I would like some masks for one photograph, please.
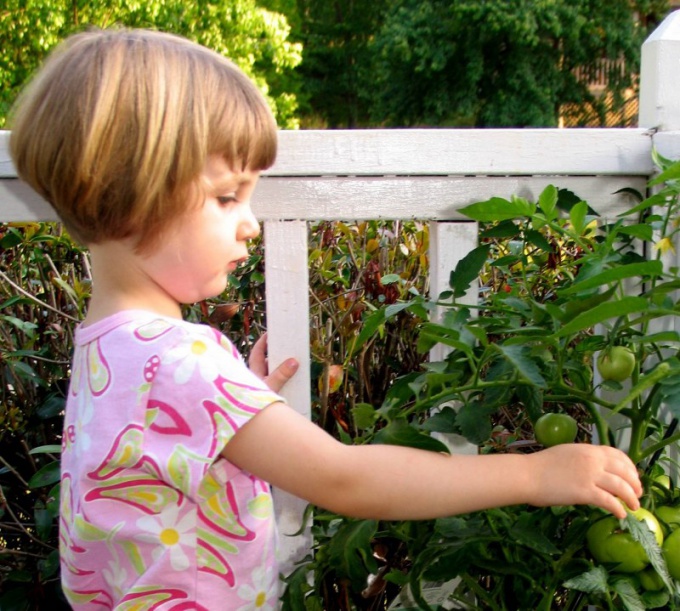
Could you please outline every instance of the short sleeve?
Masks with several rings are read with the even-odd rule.
[[[176,340],[169,342],[161,353],[151,356],[145,365],[144,376],[150,388],[146,405],[144,431],[144,452],[148,467],[156,471],[157,476],[196,502],[211,487],[204,484],[216,461],[227,461],[219,456],[224,447],[242,426],[268,405],[284,400],[250,371],[232,344],[224,337],[208,328],[197,326],[195,330],[182,329]]]

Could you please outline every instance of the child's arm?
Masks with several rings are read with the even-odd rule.
[[[230,462],[278,487],[319,506],[344,515],[362,518],[391,519],[428,519],[494,507],[525,503],[542,506],[550,505],[595,504],[621,517],[626,517],[618,498],[635,510],[642,490],[635,466],[624,453],[614,448],[584,444],[570,444],[527,455],[514,454],[476,456],[443,454],[389,445],[347,446],[337,441],[286,405],[276,403],[266,408],[238,431],[222,452]]]

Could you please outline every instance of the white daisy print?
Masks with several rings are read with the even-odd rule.
[[[80,456],[87,452],[91,446],[91,438],[88,432],[88,424],[92,421],[94,414],[94,405],[91,394],[87,391],[83,391],[76,396],[75,403],[75,412],[77,415],[73,431],[74,435],[74,447],[76,455]]]
[[[194,338],[190,341],[187,341],[169,351],[163,358],[163,364],[170,364],[178,362],[174,375],[174,381],[179,384],[185,384],[192,376],[197,367],[202,378],[208,382],[213,382],[218,375],[217,362],[217,355],[212,353],[217,349],[217,345],[206,338]]]
[[[120,564],[117,559],[115,560],[110,560],[108,564],[108,568],[102,570],[102,574],[106,582],[114,591],[117,597],[121,597],[124,595],[124,591],[127,585],[127,572]]]
[[[267,571],[267,567],[262,566],[254,569],[252,573],[252,584],[242,584],[238,590],[238,595],[246,604],[240,607],[238,611],[269,610],[273,611],[275,607],[268,603],[268,599],[273,600],[277,599],[276,592],[276,583],[272,580],[272,576],[277,571]]]
[[[184,548],[194,549],[196,544],[195,521],[195,516],[193,512],[188,513],[180,519],[179,517],[180,507],[172,504],[165,507],[162,512],[156,515],[142,517],[137,522],[137,526],[144,532],[135,537],[143,541],[157,544],[151,555],[156,562],[162,554],[169,553],[170,562],[173,569],[179,571],[189,569],[190,563]]]

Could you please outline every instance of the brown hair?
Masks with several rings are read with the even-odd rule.
[[[180,37],[155,31],[122,29],[79,33],[70,37],[55,50],[18,99],[11,121],[10,150],[19,176],[51,203],[73,236],[86,244],[138,236],[138,248],[143,251],[188,208],[187,201],[209,155],[220,154],[233,169],[263,170],[273,164],[276,154],[276,124],[263,96],[245,74],[230,61],[216,53]]]

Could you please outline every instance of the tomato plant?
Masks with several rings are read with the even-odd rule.
[[[589,529],[586,536],[589,550],[597,562],[612,566],[617,571],[627,573],[635,573],[644,569],[649,563],[649,559],[644,549],[639,542],[635,541],[630,533],[621,531],[619,527],[619,520],[613,517],[605,517],[595,522]]]
[[[648,555],[643,547],[633,536],[630,532],[621,530],[619,520],[611,516],[597,519],[589,528],[586,534],[586,538],[589,550],[595,559],[599,562],[613,566],[616,571],[627,573],[636,573],[643,570],[650,562]],[[654,536],[659,546],[663,543],[663,535],[661,526],[653,514],[644,508],[630,513],[638,520],[645,523]]]
[[[643,588],[648,591],[657,591],[662,590],[665,586],[663,580],[653,568],[649,567],[638,573],[638,577]]]
[[[597,369],[603,380],[608,381],[622,382],[628,379],[631,375],[635,367],[636,361],[634,353],[628,348],[624,346],[613,346],[602,351],[597,360]]]
[[[576,438],[578,427],[576,420],[571,416],[567,414],[548,413],[541,416],[536,422],[534,426],[537,441],[547,447],[573,442]]]
[[[669,573],[675,580],[680,580],[680,529],[677,529],[672,532],[664,543],[663,550]]]
[[[673,221],[680,213],[680,183],[674,179],[651,197],[641,199],[617,220],[602,219],[573,193],[548,186],[534,202],[518,197],[473,203],[460,212],[480,223],[480,243],[451,270],[449,288],[435,300],[409,295],[362,314],[352,355],[381,333],[385,324],[407,314],[423,321],[417,327],[417,350],[426,355],[435,347],[445,348],[446,357],[393,380],[381,405],[361,404],[352,410],[358,430],[353,443],[399,443],[437,451],[447,449],[432,433],[460,435],[485,453],[537,451],[544,444],[573,440],[574,427],[580,443],[603,443],[624,448],[642,473],[647,492],[643,502],[646,511],[677,502],[675,492],[658,481],[670,461],[667,450],[680,440],[676,427],[680,414],[680,333],[657,330],[675,316],[679,269],[665,267],[655,243],[660,235],[673,240],[680,229]],[[332,532],[349,524],[338,516],[321,514],[317,554],[311,563],[300,567],[288,592],[290,608],[302,608],[310,575],[333,575],[334,583],[354,584],[347,592],[358,608],[376,592],[386,594],[394,584],[409,591],[414,606],[429,610],[425,585],[460,579],[448,599],[464,608],[472,598],[480,608],[513,609],[611,609],[680,608],[680,597],[656,538],[632,515],[622,523],[609,516],[594,524],[590,509],[579,507],[545,509],[518,506],[438,520],[430,528],[420,523],[370,524],[370,533],[340,547]],[[547,423],[562,415],[575,420],[549,440]],[[479,282],[479,302],[473,307],[461,299]],[[656,157],[663,171],[680,172],[680,166]],[[378,565],[352,562],[350,558],[379,558]],[[660,589],[651,589],[652,568],[663,584]],[[600,374],[601,385],[594,375],[599,355],[603,355]],[[640,256],[639,242],[645,243],[651,259]],[[426,314],[436,311],[441,314],[434,322]],[[327,588],[329,582],[321,580],[314,587]],[[323,560],[343,556],[343,563]],[[594,552],[588,551],[587,532]],[[651,565],[649,574],[637,575]]]
[[[666,534],[678,529],[680,526],[680,506],[676,505],[663,505],[655,507],[655,516],[659,519]]]

